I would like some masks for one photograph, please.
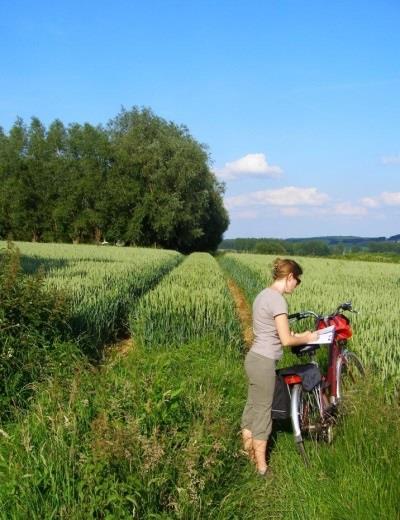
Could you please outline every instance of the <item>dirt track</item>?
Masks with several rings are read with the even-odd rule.
[[[238,315],[240,319],[243,337],[246,347],[250,348],[253,340],[252,319],[252,310],[245,296],[242,291],[231,278],[228,278],[227,283],[230,291],[235,302]]]

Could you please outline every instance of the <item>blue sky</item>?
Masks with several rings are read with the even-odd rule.
[[[0,124],[7,132],[18,115],[28,122],[34,115],[47,125],[57,117],[67,124],[73,122],[105,123],[119,112],[121,106],[149,106],[158,115],[188,127],[195,138],[208,145],[214,171],[226,184],[225,203],[232,221],[225,237],[247,236],[290,237],[325,235],[389,236],[400,232],[400,2],[396,0],[346,1],[234,0],[60,1],[35,1],[1,0],[0,7],[1,54],[0,59]]]

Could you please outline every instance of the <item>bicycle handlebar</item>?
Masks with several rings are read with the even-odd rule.
[[[335,312],[336,313],[340,312],[340,310],[347,311],[355,313],[358,313],[358,311],[354,309],[353,309],[351,300],[347,302],[345,302],[339,305]]]
[[[312,316],[317,318],[320,316],[315,313],[316,312],[310,311],[302,311],[304,312],[299,312],[292,314],[291,313],[288,317],[289,320],[299,320],[307,318]]]
[[[313,317],[317,319],[322,319],[331,317],[339,314],[341,310],[355,313],[359,312],[352,308],[352,303],[350,300],[339,305],[334,312],[325,316],[317,314],[313,311],[306,311],[294,313],[289,315],[288,318],[291,321],[295,321],[303,319],[310,317]]]

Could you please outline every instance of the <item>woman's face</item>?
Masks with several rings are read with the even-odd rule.
[[[286,277],[285,288],[285,293],[290,294],[300,285],[301,281],[301,280],[293,275],[293,273],[291,273]]]

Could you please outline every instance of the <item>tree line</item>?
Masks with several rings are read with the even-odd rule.
[[[206,146],[199,143],[191,136],[187,128],[156,116],[150,109],[134,107],[130,110],[123,109],[106,126],[74,123],[67,126],[57,119],[46,128],[36,116],[32,118],[28,127],[19,117],[7,135],[0,127],[0,237],[16,240],[55,242],[123,242],[130,245],[157,246],[187,252],[198,250],[210,251],[216,249],[229,223],[229,218],[222,201],[223,187],[209,168],[209,157]]]
[[[396,236],[388,240],[364,241],[362,244],[355,240],[351,243],[347,241],[340,242],[339,240],[331,242],[327,240],[317,239],[296,239],[290,240],[262,238],[246,238],[224,239],[220,245],[220,249],[225,250],[233,250],[243,252],[266,254],[312,256],[318,256],[341,255],[355,253],[387,253],[400,254],[400,236],[398,241],[395,240]]]

